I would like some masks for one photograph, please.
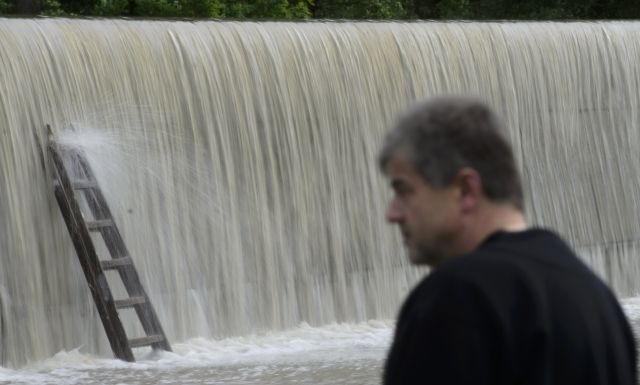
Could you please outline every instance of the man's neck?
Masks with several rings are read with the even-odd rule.
[[[462,254],[470,252],[477,248],[492,234],[498,231],[513,232],[525,231],[528,227],[523,214],[521,210],[509,204],[498,204],[488,203],[473,219],[464,235],[465,241],[461,243],[463,249]]]

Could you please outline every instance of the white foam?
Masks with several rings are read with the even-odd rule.
[[[169,371],[192,368],[209,368],[239,366],[246,376],[269,370],[272,365],[295,365],[298,371],[305,370],[303,363],[310,362],[317,364],[363,360],[370,361],[382,361],[390,342],[393,328],[393,321],[371,321],[357,324],[333,324],[321,327],[312,327],[307,324],[303,324],[292,330],[216,340],[199,338],[172,344],[173,352],[146,353],[141,349],[136,352],[138,361],[134,363],[129,363],[118,360],[98,357],[75,350],[60,352],[53,357],[30,365],[19,370],[0,368],[0,384],[79,384],[88,383],[88,378],[97,371],[117,374],[122,372]]]
[[[627,316],[632,322],[636,323],[640,321],[640,297],[631,297],[629,298],[625,298],[620,301],[624,311]]]
[[[285,360],[306,360],[311,359],[318,360],[349,359],[348,353],[341,357],[340,352],[348,352],[354,349],[359,349],[372,352],[386,349],[390,342],[392,326],[392,321],[370,321],[365,323],[355,324],[333,324],[319,328],[315,328],[305,324],[295,329],[283,332],[273,332],[262,335],[257,335],[224,339],[219,341],[200,338],[192,339],[183,343],[174,345],[174,357],[169,358],[179,364],[186,361],[190,364],[203,364],[207,365],[216,364],[226,365],[240,363],[256,362],[269,363],[274,361],[281,362]],[[171,352],[164,355],[171,356]]]
[[[314,328],[305,323],[291,330],[215,340],[203,338],[196,338],[172,344],[174,352],[160,352],[150,353],[145,349],[136,350],[137,362],[129,363],[114,359],[99,357],[82,352],[78,349],[63,351],[46,360],[34,363],[21,369],[15,370],[0,367],[0,384],[32,384],[37,385],[60,384],[121,384],[135,382],[145,378],[152,383],[154,377],[170,384],[187,383],[196,383],[213,372],[225,380],[211,383],[246,384],[259,383],[264,377],[285,374],[299,375],[303,378],[311,378],[312,372],[345,365],[373,372],[370,378],[377,378],[378,372],[391,341],[394,323],[390,321],[370,321],[356,324],[334,324]],[[632,321],[640,321],[640,297],[621,299],[625,312]],[[184,377],[185,372],[192,374],[197,378]]]

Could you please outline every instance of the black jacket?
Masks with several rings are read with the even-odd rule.
[[[395,338],[387,360],[384,375],[384,384],[468,385],[637,385],[635,341],[628,322],[617,300],[607,286],[587,268],[556,234],[543,230],[529,230],[518,233],[497,232],[472,253],[449,260],[437,268],[415,288],[403,306],[396,328]]]

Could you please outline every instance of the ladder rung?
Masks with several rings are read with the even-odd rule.
[[[90,231],[94,231],[99,230],[102,228],[109,227],[114,225],[114,223],[112,219],[102,219],[104,220],[88,221],[86,222],[88,230]]]
[[[121,258],[116,258],[109,260],[104,260],[100,261],[103,270],[108,270],[131,265],[133,262],[131,257],[119,257]]]
[[[132,297],[127,299],[119,300],[115,300],[114,303],[117,309],[119,309],[126,308],[145,303],[146,301],[145,297],[141,296],[136,296],[138,297]]]
[[[72,187],[77,190],[82,189],[89,189],[98,188],[98,183],[87,180],[77,180],[73,182],[72,183]]]
[[[138,347],[151,345],[155,343],[164,341],[164,337],[161,335],[151,335],[149,336],[131,339],[128,341],[131,348],[135,348]]]
[[[112,216],[89,164],[81,151],[75,151],[51,142],[47,148],[55,173],[53,180],[55,196],[72,239],[78,257],[84,269],[87,281],[115,356],[126,361],[136,361],[131,348],[150,346],[171,351],[170,346],[148,296],[144,292],[132,259],[128,254],[119,233],[115,220]],[[111,289],[102,285],[104,277],[96,274],[96,268],[100,271],[99,265],[104,270],[117,269],[129,295],[123,294],[123,299],[114,300]],[[119,310],[125,308],[134,308],[141,324],[147,335],[139,338],[128,339],[122,323]],[[94,245],[98,233],[102,235],[111,257],[100,261]],[[74,165],[74,180],[70,179],[65,160],[69,158],[78,162],[78,170]],[[81,207],[88,206],[92,216],[84,217]],[[52,130],[47,125],[50,138]]]

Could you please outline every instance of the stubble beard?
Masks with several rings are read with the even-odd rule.
[[[437,242],[432,240],[433,241],[422,241],[408,249],[409,258],[411,262],[416,265],[426,265],[430,267],[436,267],[446,260],[448,254],[445,247]]]

